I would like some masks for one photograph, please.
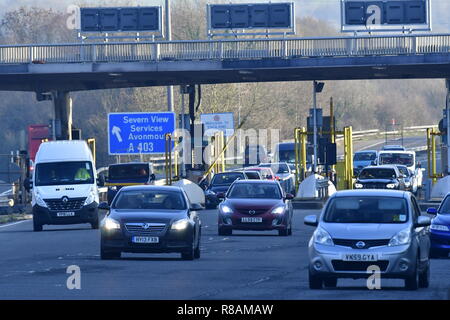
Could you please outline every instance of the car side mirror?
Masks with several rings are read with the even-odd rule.
[[[414,227],[426,227],[431,225],[431,221],[430,217],[423,216],[419,216],[416,223],[415,223]]]
[[[316,215],[309,215],[304,218],[304,224],[308,226],[312,226],[317,227],[318,225],[318,220]]]
[[[192,205],[191,203],[190,210],[193,211],[199,211],[204,210],[204,208],[201,204],[197,203],[193,203]]]
[[[150,176],[150,181],[155,181],[156,179],[155,173],[154,175],[153,172]]]
[[[217,193],[217,198],[220,200],[224,200],[225,198],[225,193],[221,192]]]
[[[101,210],[110,210],[110,207],[107,202],[102,202],[98,205],[98,209]]]
[[[429,208],[428,208],[426,212],[427,212],[427,214],[435,216],[438,213],[436,208],[432,207],[431,207]]]
[[[293,200],[294,199],[294,195],[289,193],[288,192],[285,196],[285,199],[288,200]]]

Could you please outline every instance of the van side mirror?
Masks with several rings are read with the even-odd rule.
[[[104,187],[105,185],[105,177],[102,175],[100,175],[97,180],[97,185],[100,187]]]
[[[27,192],[31,192],[30,191],[33,187],[33,182],[29,178],[25,178],[27,179],[24,179],[23,183],[24,187]]]

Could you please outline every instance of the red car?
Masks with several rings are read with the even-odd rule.
[[[278,230],[279,236],[287,236],[292,234],[292,227],[293,207],[291,201],[294,197],[290,194],[285,194],[278,181],[262,180],[237,180],[231,186],[226,195],[222,194],[218,196],[225,200],[219,205],[218,224],[218,231],[219,235],[231,235],[234,230],[253,230],[257,231],[274,230]]]

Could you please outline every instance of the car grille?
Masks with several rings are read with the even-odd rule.
[[[149,223],[146,229],[145,227],[145,223],[126,223],[125,226],[126,230],[132,234],[135,235],[143,236],[152,235],[158,234],[164,232],[166,228],[166,224],[158,223]]]
[[[388,239],[365,240],[358,240],[338,239],[333,239],[333,244],[341,246],[350,247],[354,249],[366,249],[374,247],[385,246],[389,244],[390,240]],[[357,243],[361,241],[364,242],[365,246],[361,248],[357,247],[356,244]]]
[[[364,189],[387,189],[386,184],[382,183],[371,183],[367,184],[364,184]]]
[[[249,215],[253,216],[254,215],[258,215],[266,213],[269,210],[265,209],[238,209],[240,210],[236,210],[241,214]],[[254,211],[254,213],[252,215],[250,212],[250,211]]]
[[[335,271],[362,271],[366,272],[369,266],[373,266],[374,265],[379,267],[382,272],[386,271],[389,263],[389,261],[377,261],[369,262],[371,261],[361,262],[336,260],[332,260],[332,264]]]
[[[62,200],[63,199],[46,199],[44,200],[48,207],[51,211],[73,211],[81,209],[86,199],[87,198],[68,198],[67,202]]]

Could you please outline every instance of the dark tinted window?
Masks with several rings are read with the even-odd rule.
[[[150,190],[131,190],[129,191],[121,191],[116,197],[112,205],[113,209],[119,209],[140,210],[144,209],[153,210],[186,210],[186,204],[183,196],[181,192],[172,191]]]
[[[359,176],[360,179],[389,179],[396,178],[396,173],[394,169],[371,168],[370,168],[368,168],[362,170]]]
[[[376,153],[372,152],[367,152],[363,153],[356,153],[354,156],[354,161],[374,161],[376,158]]]
[[[231,185],[235,180],[240,179],[245,179],[243,173],[225,173],[223,174],[218,174],[214,175],[214,176],[211,183],[213,185]]]
[[[332,223],[405,223],[408,219],[408,211],[405,199],[390,197],[342,197],[332,199],[324,216],[324,221]]]
[[[246,175],[248,179],[255,180],[260,180],[260,176],[258,172],[252,171],[245,171],[245,175]]]
[[[150,172],[149,171],[149,164],[124,164],[122,165],[114,165],[109,167],[109,173],[108,177],[109,181],[133,180],[146,181],[149,179]]]
[[[235,183],[231,188],[228,194],[228,198],[242,198],[249,199],[253,198],[266,199],[281,199],[282,195],[280,189],[277,184],[249,183]]]
[[[412,154],[396,153],[384,153],[380,155],[380,163],[378,164],[392,164],[396,165],[396,164],[400,165],[404,165],[409,167],[414,165],[414,158]]]

